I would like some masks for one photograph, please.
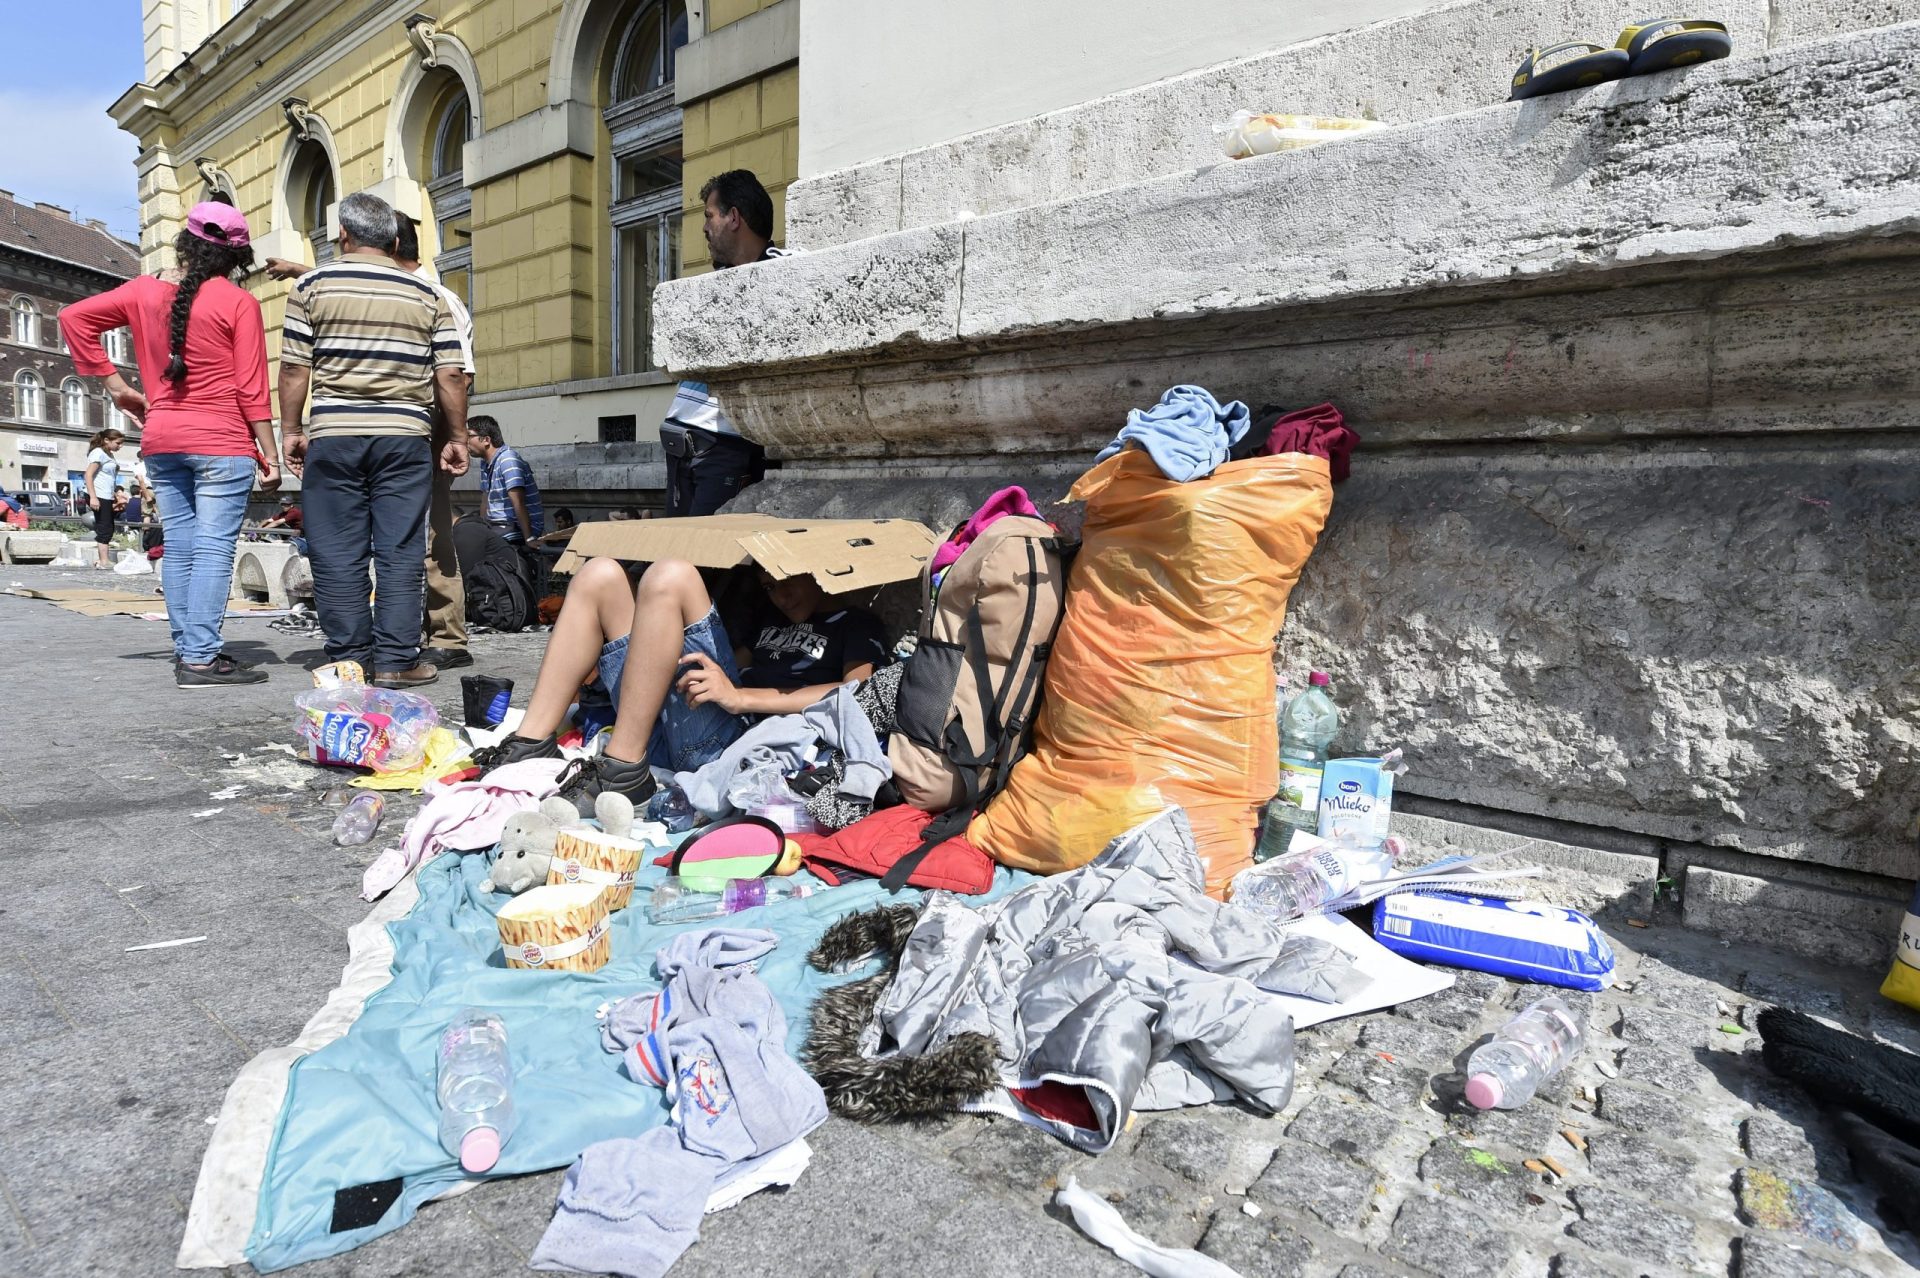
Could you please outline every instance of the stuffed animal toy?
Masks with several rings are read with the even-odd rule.
[[[545,800],[538,810],[519,813],[508,818],[503,827],[498,854],[483,885],[488,891],[501,891],[516,894],[545,883],[560,831],[587,824],[570,802],[556,797]],[[595,819],[606,832],[625,838],[634,836],[635,810],[631,800],[615,792],[604,792],[595,799]],[[664,829],[660,829],[659,839],[664,839]]]
[[[518,813],[508,818],[503,827],[497,856],[483,885],[488,890],[516,894],[546,882],[558,835],[561,829],[581,823],[573,804],[564,799],[550,798],[537,810]]]

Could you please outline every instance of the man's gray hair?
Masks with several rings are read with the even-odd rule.
[[[396,212],[387,202],[369,193],[361,192],[349,195],[338,204],[337,214],[340,230],[357,246],[385,251],[391,248],[398,236],[398,218]]]

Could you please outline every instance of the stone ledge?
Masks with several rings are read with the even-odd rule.
[[[1625,0],[1461,0],[1202,69],[938,144],[803,178],[788,190],[788,242],[814,250],[889,232],[1064,199],[1220,161],[1211,128],[1241,108],[1372,119],[1405,125],[1504,102],[1511,73],[1530,45],[1575,36],[1610,42],[1615,32],[1646,15]],[[1712,12],[1731,29],[1737,59],[1850,30],[1920,18],[1918,0],[1728,0]]]
[[[1714,932],[1730,939],[1783,949],[1812,958],[1849,966],[1882,967],[1890,960],[1897,942],[1904,909],[1897,902],[1695,867],[1686,872],[1682,914],[1686,926]]]
[[[663,285],[655,295],[656,358],[675,373],[710,372],[836,361],[1166,319],[1253,315],[1278,308],[1521,280],[1569,280],[1638,264],[1688,261],[1784,245],[1832,243],[1920,227],[1920,92],[1912,73],[1920,57],[1920,25],[1912,24],[1687,71],[1638,78],[1286,154],[1221,164],[1045,206],[911,231]],[[1871,123],[1844,133],[1837,120]]]

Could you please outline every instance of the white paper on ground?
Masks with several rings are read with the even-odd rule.
[[[510,707],[499,725],[491,729],[468,726],[463,729],[470,744],[476,748],[492,746],[497,744],[518,727],[525,714],[524,708]]]
[[[1198,1251],[1165,1247],[1152,1242],[1129,1227],[1116,1209],[1101,1197],[1078,1186],[1076,1178],[1071,1178],[1056,1194],[1056,1203],[1069,1209],[1080,1229],[1090,1238],[1111,1250],[1121,1259],[1154,1278],[1243,1278],[1237,1270]]]
[[[1386,949],[1355,924],[1338,915],[1320,915],[1287,925],[1287,936],[1310,936],[1334,945],[1353,958],[1361,972],[1372,979],[1359,996],[1342,1003],[1328,1003],[1282,994],[1273,994],[1293,1017],[1295,1030],[1342,1017],[1368,1012],[1425,997],[1452,987],[1455,977],[1444,970],[1419,965]]]
[[[775,1186],[792,1186],[810,1163],[812,1149],[804,1138],[797,1138],[763,1155],[743,1162],[733,1167],[715,1183],[705,1207],[705,1215],[730,1208],[759,1190]]]

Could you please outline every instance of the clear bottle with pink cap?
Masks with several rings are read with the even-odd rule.
[[[504,1025],[497,1015],[480,1009],[469,1009],[461,1013],[444,1032],[440,1044],[437,1093],[440,1105],[439,1138],[445,1151],[459,1158],[463,1170],[475,1174],[486,1172],[496,1164],[502,1147],[510,1140],[517,1124],[512,1098],[512,1068]]]
[[[1470,1103],[1480,1109],[1514,1109],[1528,1102],[1543,1083],[1581,1054],[1585,1045],[1584,1022],[1578,1013],[1561,998],[1549,996],[1533,1003],[1501,1029],[1490,1042],[1477,1049],[1468,1060],[1466,1094]]]

